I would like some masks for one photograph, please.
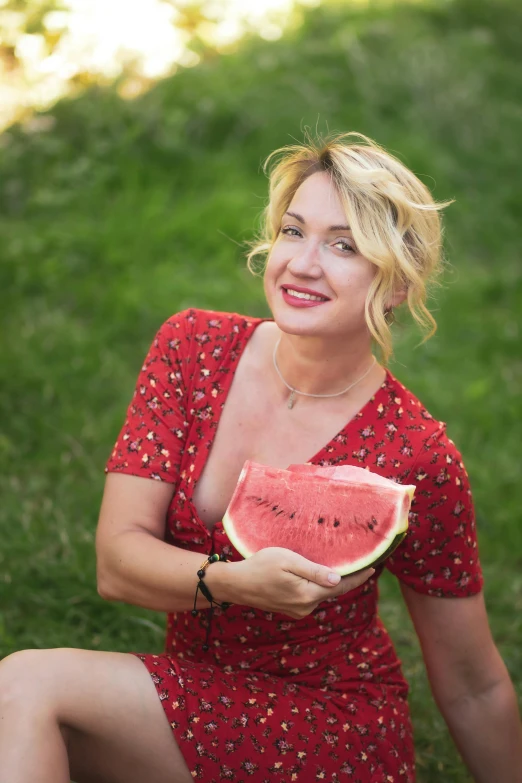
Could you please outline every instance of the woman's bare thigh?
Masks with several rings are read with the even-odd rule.
[[[130,654],[60,648],[45,650],[27,650],[12,656],[30,681],[31,700],[39,699],[52,708],[52,712],[59,724],[67,744],[72,780],[77,783],[188,783],[193,780],[179,749],[148,671],[139,659]]]

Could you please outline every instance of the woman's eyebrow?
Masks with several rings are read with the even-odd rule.
[[[334,225],[329,227],[328,231],[332,232],[339,231],[351,231],[350,226],[346,225]],[[297,220],[304,225],[307,224],[303,217],[296,213],[290,211],[286,211],[285,214],[286,215],[293,217]]]

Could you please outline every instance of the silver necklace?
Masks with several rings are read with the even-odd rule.
[[[285,380],[282,375],[277,364],[276,355],[281,339],[279,338],[274,348],[273,355],[273,361],[274,367],[280,379],[283,383],[291,392],[287,406],[290,410],[294,407],[296,394],[309,397],[320,398],[330,398],[343,395],[351,389],[366,377],[376,363],[375,356],[370,366],[363,375],[340,392],[329,394],[315,394],[302,392],[289,385]]]

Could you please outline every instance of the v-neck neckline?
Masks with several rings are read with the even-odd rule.
[[[266,322],[274,322],[273,318],[249,318],[251,323],[249,329],[241,335],[238,334],[236,340],[230,345],[230,352],[233,352],[233,358],[227,366],[226,380],[223,384],[224,398],[215,412],[214,425],[209,433],[208,444],[204,458],[200,457],[195,461],[190,483],[185,481],[185,496],[193,518],[209,538],[213,537],[215,530],[223,528],[222,521],[218,521],[210,530],[200,517],[193,501],[193,494],[196,486],[203,472],[204,466],[210,454],[212,448],[234,376],[240,361],[251,337],[260,324]],[[380,396],[385,396],[385,392],[392,379],[390,371],[385,367],[385,378],[375,393],[360,409],[317,453],[305,462],[314,464],[320,460],[328,448],[343,435],[348,435],[353,424],[361,420],[371,405],[374,405]],[[223,361],[228,358],[225,354]],[[241,350],[237,350],[239,343]]]

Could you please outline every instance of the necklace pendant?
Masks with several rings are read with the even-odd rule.
[[[295,401],[295,392],[296,391],[292,390],[288,401],[288,406],[287,404],[288,409],[292,409],[294,407]]]

